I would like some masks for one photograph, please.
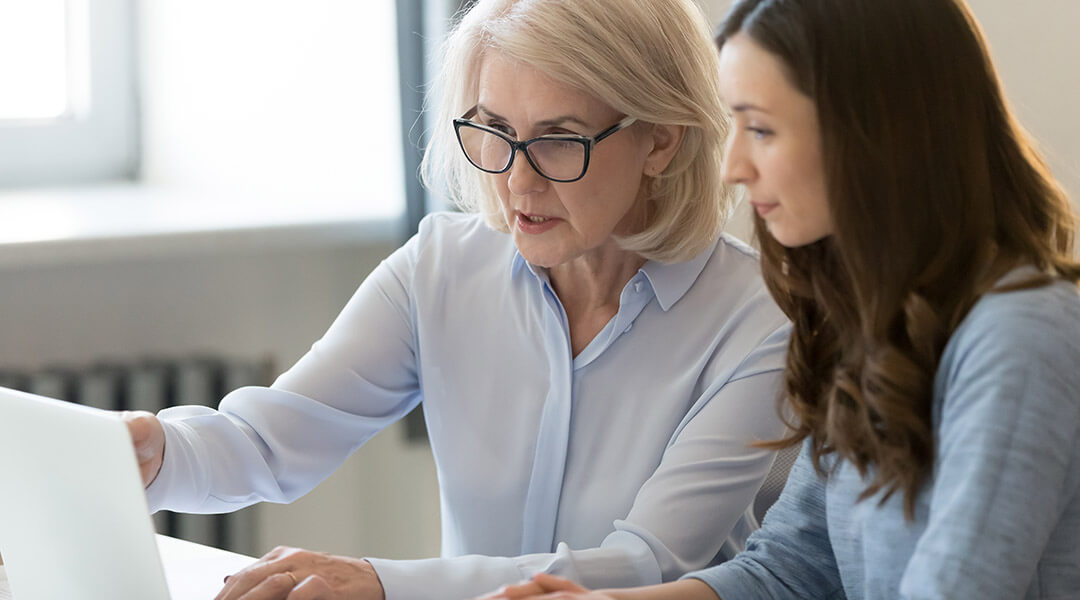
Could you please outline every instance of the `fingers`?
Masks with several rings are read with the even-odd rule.
[[[163,427],[157,417],[151,413],[143,411],[123,411],[120,416],[127,426],[132,439],[134,449],[144,486],[149,486],[157,476],[163,463],[165,439]]]
[[[325,579],[316,575],[311,575],[300,582],[287,596],[287,600],[317,600],[327,598],[331,598],[334,590]]]
[[[566,591],[579,593],[588,591],[587,589],[567,579],[547,574],[540,573],[533,577],[532,582],[540,587],[546,592]]]
[[[527,581],[519,584],[509,585],[503,587],[491,593],[476,599],[479,600],[511,600],[532,597],[546,592],[541,586],[531,581]]]
[[[133,442],[136,447],[137,455],[140,459],[145,459],[150,457],[145,454],[151,435],[151,427],[146,417],[151,414],[143,411],[125,411],[120,413],[120,416],[127,426]]]
[[[226,578],[225,585],[215,600],[235,600],[241,598],[285,598],[289,592],[296,584],[294,577],[300,578],[295,573],[291,576],[284,573],[293,573],[291,565],[286,562],[297,549],[279,546],[270,551],[253,564]],[[274,593],[280,594],[274,597]]]
[[[478,600],[512,600],[530,598],[536,599],[565,597],[558,592],[587,593],[587,589],[567,579],[546,574],[537,574],[529,581],[518,584],[505,586],[497,591],[483,597]]]
[[[229,581],[232,586],[228,585],[217,595],[217,600],[282,600],[292,597],[291,592],[297,587],[295,576],[288,572],[279,572],[257,581],[254,585],[249,587],[239,585],[241,578],[232,576]]]

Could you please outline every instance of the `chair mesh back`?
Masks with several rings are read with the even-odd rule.
[[[801,443],[778,451],[771,469],[755,498],[753,509],[755,517],[760,524],[765,514],[780,495],[786,483],[788,474],[796,459],[801,449]]]

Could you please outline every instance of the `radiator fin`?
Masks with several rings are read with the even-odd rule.
[[[270,359],[245,360],[211,357],[195,357],[175,360],[159,359],[143,360],[132,363],[103,362],[83,367],[51,367],[30,371],[0,369],[0,386],[110,410],[142,410],[155,412],[172,405],[203,405],[216,407],[221,397],[230,390],[249,385],[269,385],[273,371]],[[155,528],[160,533],[248,555],[256,555],[256,505],[227,515],[192,515],[161,511],[154,515]]]

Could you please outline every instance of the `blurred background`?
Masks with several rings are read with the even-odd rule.
[[[416,178],[419,149],[431,124],[422,108],[439,43],[459,0],[154,0],[4,0],[0,10],[0,383],[100,406],[152,408],[176,402],[215,404],[222,393],[239,385],[266,383],[300,357],[323,332],[366,274],[407,237],[423,213],[445,206],[439,195],[421,190]],[[378,435],[314,492],[290,506],[260,505],[229,518],[160,515],[160,530],[254,555],[284,544],[343,554],[400,558],[435,556],[439,550],[439,502],[434,470],[421,423],[412,418]],[[1080,198],[1080,117],[1074,107],[1080,95],[1080,4],[1074,0],[969,0],[987,33],[1010,99],[1074,199]],[[699,0],[710,21],[717,23],[730,3],[726,0]],[[731,226],[736,235],[747,235],[742,214]]]

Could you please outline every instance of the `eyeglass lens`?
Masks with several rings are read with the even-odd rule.
[[[558,180],[568,180],[578,178],[585,168],[585,146],[579,142],[567,140],[549,139],[540,139],[528,144],[526,151],[533,164],[543,176]],[[458,129],[463,148],[470,161],[479,168],[486,171],[497,172],[503,171],[511,161],[513,148],[506,140],[490,132],[473,127],[465,127]]]

